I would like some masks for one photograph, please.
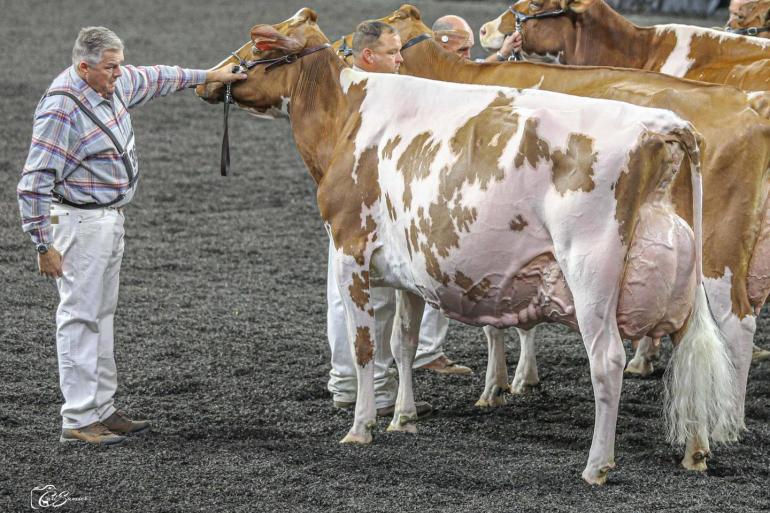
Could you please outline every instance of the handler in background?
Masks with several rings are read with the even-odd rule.
[[[30,149],[17,190],[23,228],[31,237],[36,249],[40,274],[56,279],[60,300],[56,316],[56,333],[60,386],[63,396],[61,442],[80,441],[108,445],[122,443],[126,435],[147,431],[151,423],[131,419],[114,406],[117,378],[113,347],[113,320],[118,298],[119,274],[124,247],[124,208],[132,199],[140,178],[131,119],[127,109],[179,90],[207,82],[230,82],[245,78],[245,74],[216,71],[193,70],[166,66],[122,66],[124,44],[111,30],[101,27],[87,27],[80,30],[72,52],[73,65],[57,76],[37,106]]]

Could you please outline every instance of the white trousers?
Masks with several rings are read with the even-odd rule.
[[[124,247],[124,217],[123,212],[107,208],[86,210],[53,203],[51,216],[55,248],[62,253],[63,276],[56,280],[60,301],[56,316],[56,332],[60,387],[65,401],[61,411],[63,428],[79,428],[107,418],[116,410],[113,405],[117,384],[117,375],[113,349],[113,321],[118,299],[119,274]]]
[[[354,359],[348,339],[344,307],[333,271],[334,245],[330,242],[327,281],[327,331],[331,352],[331,361],[332,367],[327,388],[333,395],[335,401],[355,402],[357,394],[357,383]],[[375,314],[376,353],[374,374],[376,407],[380,408],[394,404],[397,396],[398,384],[396,379],[397,371],[391,367],[394,360],[390,346],[390,340],[395,312],[395,291],[391,288],[373,288],[369,290]],[[414,367],[426,365],[443,355],[442,345],[445,339],[448,327],[448,320],[438,310],[426,305],[421,325],[419,342]]]

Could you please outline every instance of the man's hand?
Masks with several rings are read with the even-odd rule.
[[[47,252],[43,254],[38,254],[38,265],[40,274],[52,278],[58,278],[62,276],[62,255],[52,246],[50,246]]]
[[[514,32],[505,38],[501,47],[500,52],[505,58],[509,57],[513,54],[521,51],[522,47],[522,35],[518,32]]]
[[[216,70],[208,71],[206,75],[206,83],[213,82],[218,82],[226,84],[245,79],[247,78],[246,73],[240,72],[232,72],[229,67],[224,67]]]

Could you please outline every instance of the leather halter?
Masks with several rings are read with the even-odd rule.
[[[407,49],[421,42],[432,38],[432,34],[424,33],[419,35],[412,38],[403,45],[400,50],[402,52]]]
[[[304,49],[299,52],[285,55],[280,57],[270,59],[244,60],[234,52],[230,53],[239,63],[231,68],[233,73],[250,70],[258,65],[266,65],[265,71],[266,73],[278,67],[295,62],[301,58],[332,46],[326,42],[325,44],[309,48]],[[220,171],[221,176],[228,176],[230,165],[229,134],[228,126],[229,110],[229,106],[234,103],[232,96],[232,83],[225,84],[224,111],[224,118],[223,137],[221,150]]]
[[[742,29],[733,29],[725,26],[725,31],[734,34],[738,35],[751,36],[756,36],[760,33],[765,32],[770,32],[770,26],[765,26],[761,27],[753,27]]]
[[[524,34],[520,31],[524,22],[535,19],[542,19],[562,16],[567,14],[567,10],[563,9],[539,13],[531,15],[526,15],[515,10],[513,5],[511,5],[508,10],[515,16],[516,20],[515,27],[515,31],[522,35],[522,39]],[[520,52],[514,52],[514,60],[519,61],[524,60]],[[504,34],[507,36],[511,34]]]

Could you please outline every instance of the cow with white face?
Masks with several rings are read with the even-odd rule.
[[[551,55],[562,64],[610,66],[657,71],[677,77],[730,85],[749,91],[770,91],[770,41],[711,29],[685,25],[669,24],[650,27],[637,27],[615,11],[603,0],[519,0],[497,18],[483,25],[480,40],[485,49],[493,51],[500,47],[506,34],[516,31],[518,18],[523,42],[523,54]]]
[[[588,353],[596,404],[594,435],[583,479],[601,485],[615,464],[614,440],[625,356],[621,339],[672,334],[679,345],[672,358],[669,416],[671,441],[686,442],[705,458],[710,440],[734,440],[740,426],[733,391],[734,372],[707,305],[701,282],[701,192],[697,136],[689,124],[668,111],[544,92],[448,83],[384,74],[371,74],[349,70],[327,45],[312,10],[304,9],[282,24],[253,26],[251,39],[226,66],[239,62],[249,69],[248,78],[231,89],[236,104],[262,112],[288,96],[293,134],[300,153],[318,185],[318,207],[336,248],[335,271],[345,306],[358,374],[358,395],[353,426],[342,442],[369,444],[375,421],[373,380],[374,318],[370,302],[370,286],[381,285],[398,288],[398,304],[392,346],[401,378],[391,431],[414,431],[415,412],[411,372],[421,315],[426,300],[454,319],[475,325],[532,327],[546,319],[579,328]],[[680,169],[692,177],[693,228],[675,213],[669,187]],[[224,88],[212,84],[196,90],[208,102],[222,101]]]

